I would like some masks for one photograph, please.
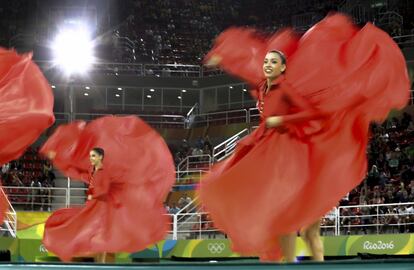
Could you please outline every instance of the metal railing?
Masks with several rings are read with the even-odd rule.
[[[260,120],[260,113],[258,109],[256,108],[249,108],[248,112],[249,118],[249,123],[253,123],[261,121]]]
[[[409,34],[411,35],[394,36],[393,38],[395,42],[399,45],[403,47],[408,46],[413,46],[414,44],[414,34]]]
[[[414,233],[414,202],[409,203],[387,204],[344,206],[335,208],[321,219],[321,235],[327,235],[371,234],[409,233]],[[186,211],[185,209],[197,209],[198,205],[194,206],[194,200],[188,207],[176,214],[174,219],[176,231],[174,233],[176,239],[183,239],[222,238],[227,236],[215,228],[207,212],[198,212]],[[343,214],[351,209],[360,209],[362,208],[370,209],[374,212],[364,213],[359,213]],[[388,208],[390,211],[383,211]]]
[[[156,64],[144,64],[144,76],[169,77],[203,77],[202,71],[202,67],[198,65],[193,65],[171,64],[162,64],[164,65]]]
[[[123,116],[134,115],[138,116],[150,124],[158,127],[175,128],[190,128],[214,124],[216,125],[221,124],[225,125],[233,123],[246,123],[251,124],[260,122],[260,114],[257,108],[242,109],[218,112],[199,114],[197,112],[198,108],[198,104],[195,104],[186,115],[168,115],[160,114],[162,115],[152,114],[118,114],[96,113],[73,113],[71,118],[71,113],[65,113],[55,112],[56,122],[54,126],[55,127],[59,124],[64,124],[69,122],[72,120],[87,120],[85,121],[93,120],[97,118],[110,115]],[[410,90],[410,99],[409,104],[414,105],[414,90]],[[406,61],[410,63],[414,61]]]
[[[176,182],[173,186],[172,192],[173,191],[178,191],[195,190],[199,184],[200,180],[205,173],[207,173],[207,170],[190,170],[188,171],[176,171]]]
[[[16,212],[9,200],[8,202],[8,209],[5,214],[5,218],[4,219],[3,224],[0,225],[0,231],[3,232],[9,233],[14,239],[17,235],[17,217]],[[3,189],[0,188],[0,193],[1,191],[2,195],[7,197]]]
[[[219,76],[225,74],[225,72],[219,68],[211,68],[203,66],[202,67],[202,76],[205,77],[210,77]]]
[[[70,200],[68,197],[68,188],[42,187],[34,187],[12,186],[4,186],[3,188],[8,197],[10,203],[14,205],[15,209],[23,211],[29,210],[30,211],[49,211],[69,206],[68,203]]]
[[[118,76],[122,75],[131,76],[143,76],[166,77],[183,77],[194,78],[209,77],[222,75],[225,73],[217,68],[210,69],[199,65],[169,64],[153,64],[131,63],[118,63],[112,62],[104,63],[94,62],[90,67],[88,71],[89,73],[93,73]],[[36,61],[36,64],[44,71],[54,70],[60,68],[52,61]]]
[[[249,112],[250,110],[254,113],[254,109],[249,110],[245,109],[217,112],[202,114],[198,114],[194,113],[195,107],[186,115],[188,116],[180,115],[134,114],[118,114],[96,113],[73,113],[73,120],[84,120],[88,121],[96,119],[100,117],[111,115],[122,116],[136,115],[150,124],[162,127],[169,127],[186,128],[206,125],[215,124],[247,123],[249,123],[252,118]],[[67,123],[70,118],[69,114],[55,113],[59,123]]]
[[[66,124],[70,122],[71,121],[70,114],[71,113],[66,113],[54,112],[55,119],[55,123],[53,124],[57,125],[62,124]]]
[[[408,202],[406,203],[382,204],[347,206],[342,206],[335,208],[321,219],[321,234],[326,235],[373,234],[406,233],[414,233],[414,202]],[[32,187],[26,187],[4,186],[4,193],[7,194],[9,201],[9,210],[6,214],[6,218],[2,226],[0,226],[0,231],[7,231],[14,237],[16,236],[17,226],[17,218],[15,209],[20,210],[49,211],[72,206],[79,206],[84,204],[86,199],[86,188],[56,188],[46,187],[42,188]],[[225,237],[214,225],[207,212],[201,210],[198,198],[195,198],[176,213],[171,215],[171,229],[172,239],[182,239],[221,238]],[[204,172],[200,171],[199,176]]]
[[[371,233],[379,234],[405,232],[414,232],[414,202],[410,202],[406,203],[382,204],[349,206],[343,206],[339,207],[337,224],[338,226],[339,234],[373,234]]]
[[[173,239],[175,240],[179,239],[178,237],[179,233],[181,236],[182,232],[182,231],[187,232],[189,226],[191,226],[193,218],[198,214],[199,205],[198,198],[195,198],[176,213],[174,216],[173,223],[174,221],[173,228],[174,228]]]
[[[68,188],[67,207],[78,207],[84,205],[87,199],[87,194],[86,196],[87,188],[77,188],[71,187],[69,188]]]
[[[209,218],[209,213],[205,212],[197,212],[195,213],[184,213],[176,214],[177,218],[175,219],[178,224],[176,227],[177,228],[175,233],[176,237],[175,240],[180,239],[192,239],[215,238],[227,238],[223,233],[216,228],[213,223]],[[181,223],[178,222],[181,221]]]
[[[220,161],[226,158],[233,153],[238,142],[241,139],[245,136],[249,134],[249,130],[246,128],[231,137],[213,148],[213,161],[216,162]]]
[[[194,239],[217,238],[227,238],[226,235],[215,227],[213,222],[210,217],[209,213],[204,211],[200,211],[200,205],[197,197],[178,212],[173,215],[173,240],[182,239]],[[326,235],[339,235],[339,230],[337,225],[339,209],[335,208],[321,219],[321,234]]]
[[[213,161],[212,157],[209,155],[190,155],[183,159],[177,166],[177,180],[186,176],[188,172],[208,171],[212,165]]]
[[[185,117],[181,115],[144,115],[138,114],[136,115],[148,123],[156,126],[163,127],[174,127],[185,128]],[[100,117],[112,115],[119,116],[129,116],[134,114],[111,114],[89,113],[74,113],[74,120],[83,120],[88,121],[96,119]]]
[[[239,123],[243,122],[248,123],[249,118],[248,111],[247,109],[237,109],[239,110],[234,110],[218,112],[208,113],[203,114],[195,115],[193,122],[194,125],[199,125],[220,124],[224,124]]]
[[[199,180],[202,176],[204,174],[208,172],[208,170],[189,170],[185,171],[176,171],[176,182],[175,186],[177,186],[181,184],[186,184],[182,182],[184,181],[187,181],[189,177],[198,178]]]

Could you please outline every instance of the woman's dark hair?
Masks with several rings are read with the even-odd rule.
[[[96,147],[91,150],[95,152],[99,155],[102,156],[102,160],[104,158],[105,152],[103,148]]]
[[[282,63],[282,64],[286,64],[286,56],[280,51],[276,50],[273,50],[268,52],[269,53],[275,53],[279,55],[281,59]]]

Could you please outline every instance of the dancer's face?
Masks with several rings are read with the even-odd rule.
[[[274,52],[271,52],[267,53],[264,60],[263,69],[264,74],[267,79],[275,79],[280,76],[280,74],[284,72],[286,68],[286,65],[282,63],[282,60],[279,54]]]
[[[102,162],[103,156],[96,152],[92,150],[91,152],[90,150],[89,156],[91,165],[94,166],[100,165]]]

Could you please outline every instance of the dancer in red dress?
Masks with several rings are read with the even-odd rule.
[[[12,160],[19,158],[30,145],[49,127],[54,123],[53,104],[53,94],[47,81],[40,70],[31,60],[32,54],[19,55],[14,51],[0,48],[0,154],[0,166]],[[7,198],[0,191],[0,224],[1,224],[8,206]]]
[[[90,123],[78,122],[59,127],[41,149],[42,153],[52,158],[54,165],[66,175],[75,179],[84,181],[89,185],[87,201],[85,207],[56,210],[46,222],[43,242],[46,248],[64,260],[69,260],[73,257],[89,254],[101,254],[121,252],[135,252],[145,248],[149,245],[164,238],[169,228],[169,220],[166,215],[163,203],[175,180],[175,172],[172,158],[168,148],[163,139],[143,121],[135,117],[106,117],[95,120]],[[105,151],[97,149],[100,145]]]
[[[307,227],[314,231],[320,227],[311,226],[334,206],[349,191],[362,181],[366,173],[366,150],[370,121],[383,121],[392,108],[402,108],[407,104],[409,93],[409,82],[404,58],[398,47],[388,35],[371,24],[359,29],[344,15],[336,14],[327,17],[313,27],[300,38],[289,30],[282,31],[267,39],[257,36],[252,29],[234,28],[227,30],[218,37],[214,47],[206,58],[207,64],[216,65],[250,83],[252,87],[252,95],[257,98],[261,117],[260,125],[254,132],[239,142],[234,154],[228,159],[215,166],[203,180],[200,190],[201,201],[210,213],[215,224],[231,238],[234,250],[243,254],[257,254],[264,260],[274,258],[281,244],[286,247],[284,240],[292,241],[288,235]],[[280,55],[285,55],[288,60],[285,66]]]

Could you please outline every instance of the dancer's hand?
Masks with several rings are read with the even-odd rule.
[[[87,198],[88,201],[92,200],[92,195],[90,193]]]
[[[210,67],[210,68],[217,67],[220,63],[222,59],[221,57],[217,55],[213,55],[213,56],[208,59],[208,60],[205,64],[205,66]]]
[[[45,155],[51,160],[53,160],[56,156],[56,152],[54,151],[50,151]]]
[[[281,126],[283,123],[283,118],[280,116],[270,116],[272,117],[268,117],[265,122],[267,128],[275,128]]]

